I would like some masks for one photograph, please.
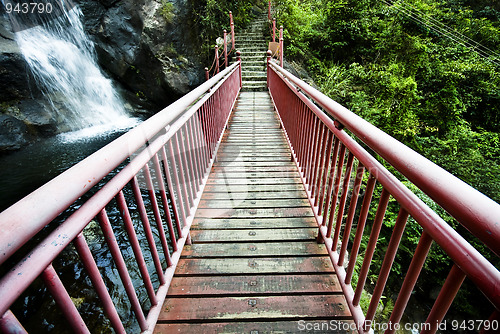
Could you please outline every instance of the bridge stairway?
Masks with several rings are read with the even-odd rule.
[[[241,92],[223,139],[191,229],[192,245],[185,246],[154,333],[291,333],[300,331],[301,326],[313,321],[331,324],[337,321],[352,325],[350,312],[324,245],[316,243],[317,227],[295,164],[291,162],[289,150],[267,92]],[[351,333],[342,329],[339,333]],[[336,333],[322,328],[327,333]]]
[[[241,52],[242,64],[242,91],[267,91],[266,64],[266,59],[267,43],[264,32],[267,32],[267,13],[266,17],[258,18],[251,23],[248,28],[235,35],[235,48]]]

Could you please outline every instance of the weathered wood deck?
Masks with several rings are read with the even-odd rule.
[[[243,333],[298,332],[303,324],[323,323],[323,331],[331,333],[337,321],[351,322],[350,313],[324,246],[316,242],[317,228],[295,165],[290,160],[290,154],[267,92],[242,92],[232,115],[192,227],[191,233],[193,244],[185,247],[154,333]]]

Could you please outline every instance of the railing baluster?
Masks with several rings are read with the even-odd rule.
[[[299,124],[303,124],[303,126],[299,126],[298,145],[297,154],[299,166],[302,166],[304,161],[304,157],[306,148],[306,144],[307,130],[309,125],[308,121],[310,113],[310,111],[306,108],[304,104],[300,104],[300,120]]]
[[[0,332],[3,333],[28,334],[28,333],[15,316],[10,310],[7,310],[0,319]]]
[[[354,155],[349,152],[346,166],[346,170],[344,176],[344,180],[342,189],[342,194],[337,213],[337,217],[336,222],[335,231],[332,244],[332,250],[336,251],[339,237],[342,224],[342,219],[344,214],[345,206],[346,201],[349,187],[349,183],[351,178],[352,170]]]
[[[310,185],[310,180],[312,173],[313,168],[312,163],[312,158],[314,155],[314,149],[315,143],[314,138],[317,132],[316,132],[318,125],[319,127],[319,122],[317,118],[311,113],[312,114],[311,119],[311,123],[312,127],[310,128],[310,132],[308,138],[307,151],[307,155],[305,161],[304,168],[305,166],[305,178],[306,184]]]
[[[153,158],[154,167],[160,189],[160,193],[164,210],[164,213],[166,217],[168,231],[170,236],[173,252],[177,251],[177,243],[176,239],[172,220],[170,212],[170,205],[169,205],[163,176],[162,171],[159,160],[157,154]],[[165,251],[166,248],[168,254],[168,244],[166,240],[165,233],[164,229],[162,225],[158,225],[160,236],[161,241]]]
[[[421,236],[408,270],[391,315],[389,321],[393,324],[399,323],[406,308],[407,304],[424,263],[433,241],[429,234],[424,230]],[[391,328],[385,331],[385,334],[390,334],[395,332],[395,328]]]
[[[202,170],[201,161],[199,142],[197,138],[197,133],[195,127],[195,118],[193,115],[188,122],[189,131],[190,135],[191,146],[193,151],[193,159],[195,167],[196,175],[196,188],[198,192],[203,179],[203,174]]]
[[[310,169],[309,174],[307,180],[308,185],[308,189],[311,193],[311,195],[314,199],[313,191],[317,169],[317,158],[320,144],[320,133],[323,126],[322,122],[315,116],[315,126],[313,132],[312,144],[311,149],[311,153],[309,159],[309,163]]]
[[[156,305],[157,302],[154,290],[147,267],[133,224],[124,195],[123,196],[123,191],[120,191],[116,197],[117,204],[124,222],[126,232],[129,238],[130,244],[134,254],[145,288],[149,298],[152,305]]]
[[[438,330],[438,325],[442,322],[457,293],[466,277],[465,273],[454,263],[441,290],[430,312],[426,321],[430,328],[426,327],[422,330],[420,334],[434,333]]]
[[[399,244],[405,228],[408,217],[408,212],[402,208],[401,208],[398,215],[393,231],[378,277],[377,281],[370,303],[365,319],[370,322],[374,319],[375,313],[387,282],[388,277],[394,261]],[[369,331],[369,325],[365,330]]]
[[[356,262],[356,258],[357,258],[364,230],[370,207],[374,190],[376,183],[376,179],[374,175],[370,174],[365,191],[364,198],[359,217],[355,237],[351,251],[348,267],[346,271],[346,276],[345,283],[350,285]]]
[[[52,265],[51,263],[43,272],[41,276],[52,296],[67,320],[74,333],[90,333],[80,314]]]
[[[168,254],[168,249],[167,242],[163,225],[163,221],[162,219],[160,210],[156,195],[155,187],[153,182],[151,173],[149,168],[149,164],[146,164],[143,168],[144,175],[146,183],[148,193],[151,203],[152,210],[154,215],[160,239],[164,252]],[[160,177],[156,177],[159,184],[161,181]],[[168,206],[164,209],[167,214]],[[169,215],[166,215],[168,219]]]
[[[387,207],[389,201],[390,195],[384,188],[381,194],[377,211],[370,236],[369,241],[365,253],[362,266],[359,275],[358,282],[356,287],[355,294],[353,300],[353,305],[359,305],[360,298],[365,285],[366,279],[368,275],[369,270],[382,224],[383,220]]]
[[[321,191],[321,182],[324,171],[324,157],[326,153],[326,146],[327,142],[326,138],[328,134],[328,130],[326,126],[322,122],[321,132],[318,139],[319,143],[316,161],[315,176],[314,175],[313,189],[311,195],[314,200],[314,205],[317,206],[319,199],[319,195]]]
[[[192,180],[191,173],[187,160],[187,153],[185,149],[182,127],[178,132],[174,135],[176,143],[176,148],[178,153],[179,161],[179,168],[181,172],[181,180],[183,187],[185,191],[188,211],[186,212],[188,217],[191,213],[191,209],[194,203],[194,199],[195,195],[192,188],[190,180]]]
[[[189,146],[189,136],[187,132],[187,125],[185,124],[178,132],[182,140],[180,141],[181,147],[182,155],[184,163],[187,180],[192,202],[190,206],[193,206],[196,196],[197,192],[197,187],[195,183],[196,178],[194,165],[191,156],[192,152]]]
[[[384,188],[382,192],[375,217],[370,235],[370,238],[366,247],[365,256],[363,260],[363,264],[359,273],[358,283],[356,286],[356,290],[354,294],[353,303],[355,305],[359,305],[359,301],[361,298],[361,293],[365,286],[366,278],[370,269],[370,265],[372,261],[373,254],[377,245],[378,238],[386,210],[389,203],[389,199],[390,195]]]
[[[307,174],[307,158],[309,150],[309,140],[313,126],[313,114],[310,110],[305,110],[305,122],[303,132],[302,146],[302,150],[299,162],[301,168],[301,172],[304,178]]]
[[[164,275],[161,263],[152,232],[149,220],[144,203],[139,185],[136,176],[131,181],[132,189],[139,213],[144,229],[147,241],[150,248],[155,266],[155,268],[161,284],[165,283]],[[158,233],[163,249],[164,255],[168,266],[172,264],[168,248],[167,243],[163,229],[160,229]]]
[[[196,124],[198,134],[198,138],[201,148],[202,159],[203,165],[202,165],[204,173],[205,173],[208,167],[210,159],[210,155],[208,149],[208,140],[204,129],[205,125],[205,104],[200,107],[197,113]]]
[[[190,207],[191,207],[190,199],[187,187],[184,173],[184,169],[181,157],[182,153],[180,150],[177,134],[175,134],[170,141],[171,145],[173,161],[175,162],[176,169],[174,171],[175,178],[177,183],[179,187],[179,200],[182,201],[184,210],[184,218],[189,216],[191,211]],[[186,218],[183,223],[186,224]]]
[[[181,215],[179,215],[179,211],[176,203],[174,189],[174,183],[171,176],[169,168],[169,164],[167,156],[165,147],[162,148],[162,158],[164,163],[164,167],[165,175],[167,179],[167,184],[171,199],[171,203],[174,216],[176,223],[176,230],[180,238],[182,236],[181,225],[181,217],[185,223],[186,219],[184,214],[184,210],[183,205],[181,200],[179,198],[179,204],[181,207],[180,209]],[[180,189],[178,185],[178,180],[175,173],[174,178],[177,183],[176,188],[178,196],[180,196]],[[175,170],[175,161],[171,161],[174,163],[170,167],[173,170]],[[171,140],[169,143],[170,153],[171,151]],[[175,239],[175,235],[171,235],[172,239]]]
[[[338,265],[342,266],[344,262],[344,258],[347,251],[347,247],[349,240],[353,221],[356,209],[361,185],[365,169],[365,168],[360,162],[357,168],[355,180],[348,214],[346,221],[342,243],[341,248],[339,255],[339,260]]]
[[[330,158],[330,165],[326,167],[330,169],[328,169],[328,184],[326,190],[325,188],[326,193],[326,197],[325,204],[323,210],[319,210],[318,209],[318,214],[323,211],[323,218],[322,225],[325,226],[327,221],[327,216],[330,205],[333,188],[334,176],[337,160],[338,153],[339,149],[340,141],[335,137],[334,149],[332,155],[333,159]]]
[[[147,323],[133,285],[124,260],[119,248],[118,244],[107,215],[107,214],[104,208],[98,215],[98,219],[104,236],[113,258],[116,264],[118,272],[122,281],[132,307],[141,330],[145,330],[147,327]]]
[[[206,174],[209,164],[209,157],[208,148],[205,137],[203,131],[203,125],[202,121],[203,117],[202,114],[205,107],[201,107],[193,117],[195,127],[196,131],[196,135],[197,141],[199,145],[200,157],[200,167],[202,171],[202,178]]]
[[[328,131],[327,134],[328,139],[327,140],[326,148],[324,156],[324,160],[322,163],[323,175],[322,180],[320,184],[320,195],[317,202],[315,202],[318,207],[318,215],[321,216],[322,214],[322,208],[324,203],[325,195],[327,191],[327,180],[329,173],[329,168],[331,159],[333,140],[333,133],[330,131]]]
[[[73,241],[74,245],[85,268],[101,302],[105,313],[110,321],[112,326],[116,333],[124,334],[125,330],[122,321],[121,321],[114,304],[111,298],[92,254],[82,233],[80,233]]]
[[[334,219],[340,186],[340,181],[342,176],[344,165],[346,146],[340,143],[340,150],[338,160],[336,167],[335,181],[333,189],[333,192],[331,196],[331,203],[329,207],[328,224],[327,235],[328,239],[331,235],[333,225],[333,219]],[[326,211],[324,217],[326,220]],[[333,175],[333,170],[332,168],[331,172]],[[325,210],[328,210],[326,207]]]

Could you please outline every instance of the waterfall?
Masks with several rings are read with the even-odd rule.
[[[97,59],[93,43],[85,33],[81,19],[82,13],[78,6],[73,6],[70,1],[58,0],[52,2],[57,10],[53,10],[51,14],[43,13],[37,17],[38,22],[16,22],[16,18],[20,13],[10,12],[10,18],[16,33],[16,40],[32,72],[37,83],[49,102],[54,117],[62,131],[72,131],[91,128],[126,128],[138,123],[137,119],[129,117],[123,107],[123,103],[114,88],[111,81],[103,75],[97,64]]]

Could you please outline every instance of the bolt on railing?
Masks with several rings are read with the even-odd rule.
[[[231,111],[241,88],[240,60],[182,98],[32,193],[0,214],[0,333],[25,333],[25,329],[10,309],[19,297],[40,277],[73,331],[79,333],[90,333],[86,317],[81,315],[73,300],[76,291],[68,291],[68,284],[62,281],[57,263],[71,248],[76,251],[66,265],[73,267],[81,266],[85,269],[76,280],[94,291],[93,303],[87,302],[98,314],[103,313],[116,333],[126,333],[124,322],[131,322],[122,315],[134,313],[135,322],[142,333],[152,333],[170,284],[184,244],[189,243],[189,230]],[[111,256],[109,263],[95,257],[95,250],[106,246]],[[103,277],[101,272],[109,269],[119,277]],[[127,301],[131,309],[120,312],[115,305],[127,305]],[[59,221],[54,219],[66,216]]]
[[[409,266],[389,321],[392,325],[385,333],[394,333],[401,320],[432,243],[436,243],[454,263],[425,323],[426,333],[434,333],[444,317],[463,281],[466,276],[479,288],[496,310],[500,310],[500,272],[492,264],[359,144],[346,131],[368,146],[450,214],[496,254],[500,254],[500,228],[497,221],[500,216],[500,205],[493,201],[396,140],[362,119],[294,76],[272,61],[268,50],[268,87],[305,188],[319,228],[318,239],[325,243],[358,329],[362,334],[369,332],[395,260],[396,255],[410,217],[419,224],[422,230],[419,242]],[[391,197],[397,204],[399,210],[380,271],[373,274],[378,278],[365,316],[360,307],[361,294],[365,286],[386,214]],[[360,248],[365,229],[370,231],[368,242],[362,254]],[[372,208],[375,194],[381,189],[377,206]],[[495,311],[489,321],[500,321],[499,312]],[[375,208],[375,214],[370,227],[367,217]],[[357,283],[353,286],[353,273],[359,269]],[[349,259],[346,268],[344,262],[352,239]],[[361,267],[356,268],[359,258],[363,261]]]

